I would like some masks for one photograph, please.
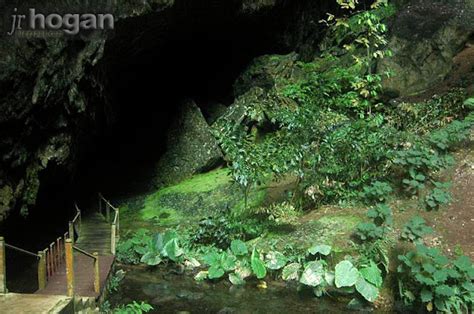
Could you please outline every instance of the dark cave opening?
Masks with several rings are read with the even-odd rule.
[[[281,11],[282,19],[275,18],[274,11],[268,12],[262,16],[248,17],[226,11],[207,11],[205,19],[190,19],[190,13],[182,16],[175,12],[152,19],[156,21],[167,20],[166,33],[155,29],[156,25],[147,25],[152,31],[144,31],[135,46],[125,45],[121,31],[130,36],[129,31],[138,22],[132,19],[117,29],[116,38],[111,41],[106,48],[103,67],[107,79],[115,120],[110,129],[104,131],[89,147],[88,158],[84,159],[79,169],[75,187],[76,192],[80,191],[79,199],[85,200],[99,191],[113,198],[120,198],[131,194],[142,193],[150,190],[154,172],[154,166],[166,149],[167,130],[177,114],[180,105],[184,99],[193,99],[206,117],[214,104],[230,105],[234,99],[233,90],[233,83],[254,58],[266,54],[287,53],[292,49],[281,42],[281,35],[288,26],[280,21],[289,14]],[[147,18],[143,18],[142,24],[149,22]],[[118,50],[121,56],[115,55]]]

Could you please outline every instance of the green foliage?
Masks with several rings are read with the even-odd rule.
[[[315,255],[319,254],[323,256],[327,256],[331,253],[332,247],[328,245],[322,244],[318,244],[308,249],[308,253]]]
[[[149,312],[154,309],[151,305],[145,302],[141,302],[139,303],[135,301],[133,301],[133,302],[126,305],[123,305],[116,308],[113,311],[114,314],[138,314],[145,313]]]
[[[433,232],[432,228],[427,226],[424,219],[419,216],[415,216],[404,225],[401,236],[403,240],[404,239],[413,242],[419,242],[424,236]]]
[[[258,208],[253,212],[259,216],[264,216],[264,218],[277,225],[296,224],[297,220],[300,215],[300,211],[297,210],[293,205],[288,202],[284,202],[282,203],[272,204],[268,206]]]
[[[322,138],[318,149],[314,156],[314,167],[317,171],[307,173],[306,179],[319,193],[312,198],[322,203],[328,203],[338,200],[359,197],[359,191],[379,178],[387,176],[390,162],[389,152],[392,148],[395,139],[393,129],[385,127],[382,116],[376,116],[371,118],[357,120],[340,127],[336,129]]]
[[[299,276],[299,272],[301,268],[301,264],[299,263],[292,263],[285,266],[282,271],[282,279],[286,281],[298,280]]]
[[[377,181],[376,181],[371,184],[371,185],[363,187],[363,191],[360,195],[369,203],[375,203],[382,202],[386,201],[386,200],[388,196],[393,190],[389,183]]]
[[[357,227],[356,234],[362,241],[369,240],[375,240],[383,238],[388,231],[393,222],[392,211],[390,207],[384,204],[377,204],[377,205],[369,209],[366,215],[373,220],[369,223],[360,223]]]
[[[446,167],[453,163],[453,159],[448,156],[441,155],[436,151],[424,145],[418,143],[407,149],[395,152],[393,162],[397,165],[403,166],[409,173],[418,174],[428,174],[433,171],[437,171]]]
[[[325,272],[324,265],[321,261],[310,261],[306,266],[300,278],[299,282],[305,285],[313,287],[316,287],[322,284],[324,280],[324,276]]]
[[[173,231],[166,231],[164,234],[160,233],[156,234],[154,238],[150,239],[148,243],[146,253],[142,256],[140,261],[150,266],[155,266],[166,260],[169,260],[173,262],[182,262],[183,260],[184,250],[180,247],[179,242],[178,235]]]
[[[335,268],[335,284],[337,288],[346,287],[350,287],[354,285],[357,281],[359,277],[359,272],[353,265],[350,261],[345,260],[337,264]]]
[[[399,256],[400,263],[398,270],[401,277],[399,279],[399,288],[400,296],[405,303],[413,305],[420,304],[424,304],[429,311],[433,309],[443,312],[457,312],[455,313],[468,312],[472,308],[474,297],[474,286],[472,282],[474,279],[474,268],[469,258],[464,255],[455,260],[450,260],[440,253],[439,249],[429,248],[423,245],[419,244],[415,250]]]
[[[255,248],[254,247],[251,257],[251,267],[253,272],[256,276],[259,279],[263,279],[266,275],[267,274],[266,267],[263,261],[261,260],[259,255]]]
[[[388,205],[384,204],[378,204],[367,211],[367,216],[372,219],[377,226],[381,226],[383,225],[390,226],[393,224],[392,211],[392,210]]]
[[[449,189],[451,185],[450,183],[434,182],[435,187],[434,188],[425,198],[425,202],[429,210],[437,209],[442,205],[446,205],[450,203],[451,201],[451,195],[449,191],[447,190]]]
[[[139,264],[142,256],[147,252],[148,246],[152,238],[150,234],[146,229],[140,229],[130,237],[126,239],[119,242],[117,246],[116,258],[120,263],[129,264]]]
[[[266,264],[255,247],[250,255],[247,245],[241,240],[233,240],[229,248],[225,251],[214,249],[210,249],[203,257],[204,262],[209,266],[209,270],[198,273],[195,277],[196,280],[213,279],[221,279],[227,272],[230,283],[238,285],[245,283],[245,279],[253,273],[258,279],[263,279],[267,273],[267,268],[277,270],[286,265],[286,257],[281,252],[268,252]]]
[[[238,219],[232,216],[228,215],[227,216],[215,217],[209,217],[200,221],[197,229],[193,231],[190,241],[195,244],[214,245],[219,248],[224,249],[228,247],[233,239],[240,239],[246,241],[259,236],[266,231],[266,225],[259,220],[247,217],[246,219],[240,218]]]
[[[424,189],[425,185],[426,177],[422,174],[416,173],[414,169],[410,167],[409,172],[409,176],[411,176],[407,179],[403,179],[403,183],[406,191],[412,194],[418,194],[420,190]]]
[[[369,240],[374,240],[383,238],[385,234],[386,230],[384,227],[378,226],[373,223],[360,223],[357,227],[356,234],[362,241]]]
[[[469,138],[470,131],[472,124],[468,121],[459,121],[455,120],[445,127],[441,129],[437,130],[430,135],[428,139],[432,146],[440,150],[445,151]]]
[[[387,118],[389,123],[398,130],[405,131],[422,136],[429,134],[432,130],[441,128],[447,125],[451,119],[462,119],[470,109],[463,103],[466,96],[464,89],[451,89],[448,93],[441,95],[436,95],[424,102],[416,103],[402,103],[396,106],[388,106],[384,108],[387,114]]]
[[[469,98],[465,100],[463,104],[465,105],[463,106],[465,106],[471,110],[474,110],[474,98]]]
[[[125,272],[121,270],[120,270],[116,272],[115,272],[108,281],[107,286],[107,291],[111,292],[115,292],[117,291],[121,281],[122,281],[125,276]]]

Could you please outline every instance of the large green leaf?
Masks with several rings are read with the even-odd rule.
[[[254,247],[251,258],[251,267],[253,272],[256,276],[259,279],[263,279],[266,275],[266,269],[265,265],[261,259],[259,258],[259,254],[256,253],[256,249]]]
[[[331,246],[323,244],[319,244],[321,245],[316,245],[308,249],[308,252],[313,255],[320,254],[326,256],[330,254],[332,249]]]
[[[146,264],[150,266],[155,266],[161,263],[162,261],[162,260],[159,253],[153,252],[149,252],[142,256],[141,261],[141,262]]]
[[[282,254],[282,253],[274,251],[270,251],[266,256],[266,267],[272,270],[278,270],[282,268],[286,265],[287,261],[286,257]]]
[[[245,281],[236,273],[230,273],[229,276],[229,281],[234,285],[241,285],[245,284]]]
[[[356,283],[356,289],[366,300],[370,302],[374,302],[377,298],[379,293],[379,289],[375,286],[368,282],[361,276],[360,275]]]
[[[460,270],[466,272],[470,270],[473,266],[471,261],[469,257],[465,256],[461,256],[454,261],[454,265]]]
[[[464,101],[464,106],[465,106],[470,109],[474,109],[474,98],[469,98]]]
[[[318,286],[323,282],[324,270],[323,265],[318,261],[314,261],[309,263],[308,263],[300,279],[300,283],[310,286],[314,287]]]
[[[354,285],[359,277],[359,273],[358,271],[353,265],[350,261],[343,261],[339,263],[338,263],[335,268],[335,284],[337,288],[344,287],[349,287]]]
[[[210,266],[219,265],[220,263],[220,258],[221,258],[220,254],[214,251],[210,252],[207,253],[207,254],[203,256],[203,259],[206,264]]]
[[[447,285],[441,285],[437,287],[436,286],[435,291],[436,295],[446,297],[451,297],[455,295],[455,290],[451,287]]]
[[[236,260],[237,260],[235,256],[224,252],[221,256],[221,258],[220,262],[222,267],[226,272],[234,270],[236,266]]]
[[[225,272],[222,268],[217,266],[212,266],[214,267],[209,268],[208,273],[208,278],[211,279],[217,279],[222,277],[225,273]]]
[[[248,254],[248,250],[247,246],[243,241],[239,240],[233,240],[231,243],[231,250],[234,255],[239,256],[243,256],[247,254]]]
[[[206,279],[207,277],[208,279],[208,271],[201,271],[195,275],[194,279],[197,281],[202,281]]]
[[[178,244],[178,240],[174,237],[173,239],[166,243],[163,250],[165,254],[164,255],[173,261],[177,261],[178,257],[179,257],[184,254],[184,251],[180,248]]]
[[[282,276],[283,280],[288,281],[292,280],[296,280],[299,278],[298,273],[301,268],[301,265],[298,263],[291,263],[284,267],[282,271]]]
[[[371,260],[369,266],[365,267],[364,267],[359,270],[361,275],[365,280],[379,288],[380,288],[383,282],[382,274],[381,271],[376,264],[372,261]]]

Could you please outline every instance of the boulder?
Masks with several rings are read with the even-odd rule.
[[[187,100],[182,104],[177,118],[172,125],[168,135],[167,145],[167,149],[165,153],[158,162],[155,182],[157,186],[164,186],[179,182],[196,174],[210,170],[218,165],[222,161],[223,157],[217,142],[212,134],[211,130],[199,108],[193,101]]]
[[[443,80],[452,69],[453,65],[453,58],[465,45],[469,38],[474,32],[474,25],[465,22],[474,19],[474,6],[460,1],[442,1],[433,0],[429,1],[411,1],[409,5],[404,6],[397,14],[389,28],[392,32],[388,47],[393,53],[393,57],[383,59],[378,65],[378,73],[384,73],[389,70],[395,73],[389,78],[384,78],[383,85],[388,92],[402,96],[417,94],[429,88]]]

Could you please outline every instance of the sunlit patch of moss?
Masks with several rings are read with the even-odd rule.
[[[197,221],[202,217],[229,212],[241,213],[244,208],[244,198],[239,186],[233,183],[227,169],[218,169],[205,174],[197,175],[178,184],[161,189],[146,197],[140,212],[140,219],[154,222],[159,225],[172,225],[187,221]],[[265,199],[266,195],[266,187],[253,190],[249,195],[247,208],[250,208],[261,205]]]

